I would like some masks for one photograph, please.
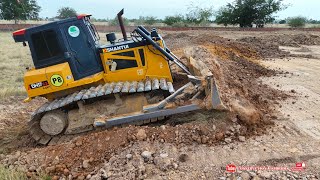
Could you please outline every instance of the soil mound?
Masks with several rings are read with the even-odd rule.
[[[248,44],[254,45],[257,50],[262,57],[272,58],[275,57],[285,57],[289,55],[289,53],[279,50],[279,46],[301,47],[301,45],[320,45],[320,37],[315,35],[301,34],[297,34],[293,35],[272,35],[257,37],[247,37],[240,39],[241,42],[250,43]]]
[[[254,60],[245,58],[246,55],[240,55],[244,52],[239,51],[237,48],[232,51],[225,50],[225,53],[221,57],[221,51],[216,54],[217,48],[215,45],[210,45],[206,46],[199,46],[186,49],[185,55],[190,56],[197,60],[203,61],[210,69],[213,73],[217,84],[218,84],[222,100],[227,107],[243,122],[248,125],[264,123],[265,119],[263,118],[263,114],[267,114],[273,110],[272,106],[276,100],[274,97],[285,97],[282,92],[277,91],[261,84],[258,79],[263,76],[272,76],[276,74],[276,72],[265,68],[261,66]],[[231,48],[227,44],[225,48]],[[219,49],[223,48],[220,43]]]
[[[279,46],[286,46],[299,47],[302,45],[319,45],[320,43],[320,37],[315,35],[303,34],[297,34],[293,35],[271,35],[259,37],[246,37],[239,40],[246,42],[250,42],[259,41],[264,43],[262,44],[270,43],[275,44]]]

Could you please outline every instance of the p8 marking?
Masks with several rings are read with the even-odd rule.
[[[44,81],[35,83],[29,85],[29,89],[34,89],[42,87],[49,86],[49,85],[48,81]]]
[[[54,75],[50,77],[51,81],[51,84],[57,87],[59,87],[63,85],[64,81],[62,77],[63,76],[58,75]]]

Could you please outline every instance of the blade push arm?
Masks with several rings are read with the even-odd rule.
[[[171,61],[172,61],[176,64],[189,75],[193,75],[184,64],[180,62],[176,56],[172,54],[170,50],[167,48],[165,48],[165,49],[159,46],[148,34],[150,34],[151,33],[146,33],[146,29],[141,26],[139,26],[135,31],[148,42],[155,48],[158,50],[166,57]]]

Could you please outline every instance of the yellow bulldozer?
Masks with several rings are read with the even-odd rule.
[[[26,71],[24,78],[24,83],[28,96],[25,102],[29,102],[36,97],[45,97],[48,101],[36,110],[28,123],[31,136],[39,143],[44,145],[65,134],[76,134],[87,131],[93,130],[98,127],[110,127],[128,124],[134,124],[139,125],[156,121],[175,114],[198,110],[204,108],[211,109],[223,106],[221,102],[218,90],[212,74],[203,62],[190,58],[187,65],[181,62],[168,48],[155,28],[150,31],[139,25],[128,37],[123,24],[123,10],[117,14],[123,37],[122,39],[117,39],[115,33],[106,34],[107,44],[101,46],[99,35],[95,27],[90,21],[90,15],[81,14],[75,17],[13,32],[13,37],[16,42],[22,42],[24,46],[29,46],[33,61],[34,67]],[[171,66],[178,66],[183,71],[178,75],[172,75]]]

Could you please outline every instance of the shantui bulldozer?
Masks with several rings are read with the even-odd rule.
[[[29,102],[36,97],[45,97],[48,101],[36,110],[28,123],[30,135],[40,144],[45,145],[64,135],[80,133],[93,130],[100,127],[110,127],[131,124],[140,125],[164,119],[171,115],[203,109],[218,109],[223,107],[213,75],[202,61],[189,58],[188,63],[182,63],[168,48],[155,28],[150,31],[139,25],[128,37],[123,24],[123,10],[117,14],[123,37],[122,39],[116,39],[115,33],[105,34],[108,42],[105,46],[99,43],[100,37],[95,27],[90,21],[90,15],[83,15],[13,32],[14,42],[22,42],[24,46],[29,46],[34,65],[33,69],[28,69],[24,77],[24,83],[28,96],[25,102]],[[180,68],[180,73],[172,74],[171,70],[172,66]]]

